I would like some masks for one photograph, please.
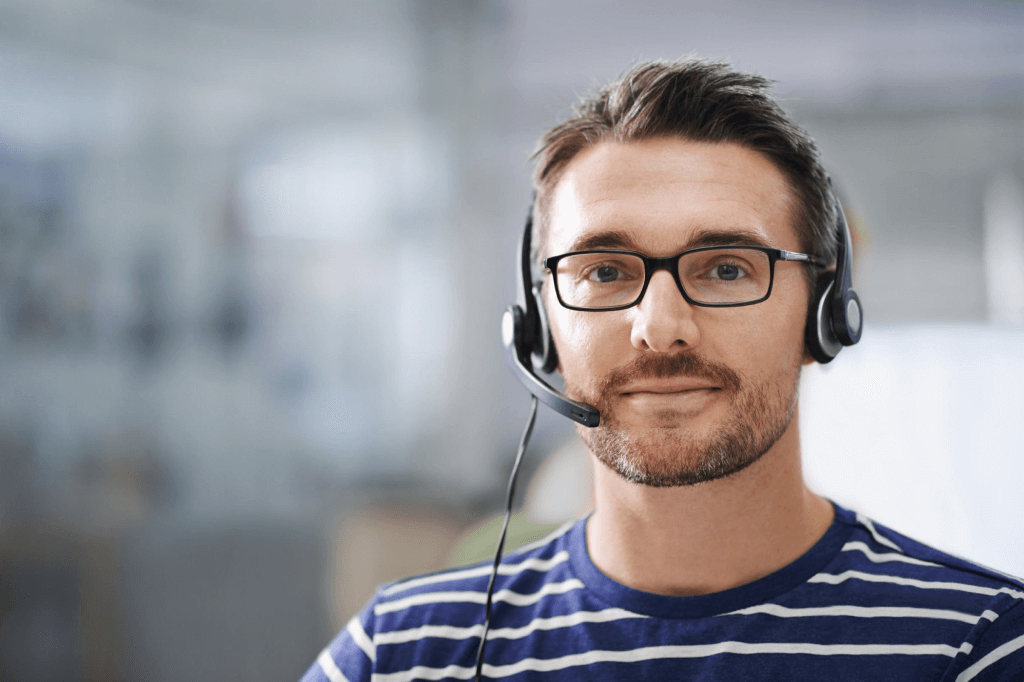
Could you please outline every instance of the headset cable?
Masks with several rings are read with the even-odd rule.
[[[510,521],[516,480],[520,465],[533,429],[537,413],[538,399],[534,395],[531,405],[531,412],[523,434],[508,482],[505,515],[498,542],[492,570],[488,584],[483,627],[477,654],[476,665],[476,682],[481,682],[482,670],[487,634],[489,629],[492,606],[493,593],[499,566],[502,558],[508,528]]]

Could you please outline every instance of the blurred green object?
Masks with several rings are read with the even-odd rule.
[[[504,515],[500,514],[470,528],[456,541],[448,560],[449,566],[458,566],[493,559],[496,550]],[[506,556],[521,546],[542,538],[559,528],[561,524],[536,523],[529,520],[523,511],[512,514],[509,525],[504,552]]]

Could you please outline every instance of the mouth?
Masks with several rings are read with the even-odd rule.
[[[668,382],[649,383],[630,386],[619,393],[623,396],[658,395],[666,395],[687,394],[706,391],[711,392],[722,391],[721,387],[700,382],[688,381],[674,381]]]
[[[629,386],[627,390],[619,394],[619,404],[624,410],[622,417],[631,421],[640,420],[645,423],[652,419],[663,421],[667,418],[672,426],[679,426],[679,418],[695,418],[721,401],[724,390],[720,387],[691,381],[684,383],[679,382]]]

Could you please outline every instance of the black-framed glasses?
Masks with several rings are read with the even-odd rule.
[[[818,266],[825,265],[812,255],[759,246],[707,246],[685,250],[673,256],[658,258],[627,250],[591,250],[572,252],[547,258],[543,262],[545,269],[553,273],[553,280],[559,304],[569,309],[585,311],[605,311],[622,310],[636,305],[642,300],[655,270],[666,269],[671,273],[683,297],[693,305],[709,307],[732,307],[750,305],[762,302],[770,296],[774,280],[775,262],[792,261]]]

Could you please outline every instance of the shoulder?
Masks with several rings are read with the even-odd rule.
[[[344,679],[352,681],[366,679],[383,667],[391,669],[421,665],[443,668],[453,661],[466,661],[466,666],[475,660],[475,651],[482,628],[488,583],[494,563],[490,560],[416,576],[382,585],[360,614],[354,617],[323,652],[302,682]],[[526,605],[546,594],[582,587],[582,583],[570,576],[567,535],[576,522],[570,522],[541,540],[522,547],[502,558],[495,586],[494,601]],[[332,664],[345,677],[334,677],[330,671]]]
[[[488,560],[468,565],[404,579],[381,587],[373,608],[380,626],[388,630],[447,612],[454,617],[456,612],[467,611],[476,622],[482,620],[482,607],[486,600],[487,587],[493,568],[493,560]],[[545,589],[547,585],[564,580],[567,576],[569,555],[566,536],[576,522],[566,524],[546,537],[518,549],[503,557],[495,583],[495,595],[504,590],[527,593]]]
[[[849,571],[879,567],[892,570],[877,572],[878,576],[893,578],[892,584],[916,585],[922,588],[992,596],[1003,595],[1017,601],[1024,600],[1024,582],[1019,578],[965,559],[924,544],[874,521],[863,514],[842,508],[836,505],[836,522],[851,526],[851,532],[841,554],[843,567]],[[908,580],[922,581],[928,585],[919,585]],[[860,577],[855,572],[849,577]]]
[[[493,561],[489,559],[470,564],[406,578],[381,586],[377,593],[385,598],[403,593],[416,594],[441,590],[463,589],[467,587],[478,587],[482,577],[484,589],[493,568]],[[499,568],[499,576],[519,576],[527,571],[542,572],[567,560],[568,556],[566,536],[579,521],[571,521],[541,539],[506,553]]]
[[[949,630],[950,638],[947,642],[952,660],[943,680],[1020,680],[1024,674],[1024,580],[923,544],[857,513],[837,507],[837,521],[851,527],[849,536],[837,558],[811,581],[845,588],[858,603],[914,617],[925,617],[934,624],[929,629],[933,634],[942,622],[960,627]]]

